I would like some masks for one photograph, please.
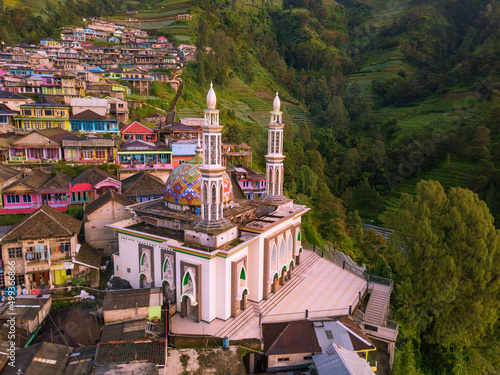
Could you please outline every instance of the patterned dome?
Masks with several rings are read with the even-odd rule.
[[[200,168],[202,164],[202,160],[201,155],[197,155],[192,159],[174,169],[167,180],[164,196],[165,201],[173,204],[193,206],[201,206],[201,197],[200,193],[201,183],[201,175]],[[223,174],[224,198],[224,203],[227,203],[233,199],[233,193],[230,179],[225,171]]]

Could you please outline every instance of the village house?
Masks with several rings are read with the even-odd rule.
[[[265,175],[257,172],[247,167],[240,165],[234,167],[236,178],[247,199],[257,199],[261,198],[264,194],[266,190],[266,182]]]
[[[158,139],[158,134],[152,129],[136,121],[133,121],[120,129],[121,137],[123,141],[140,140],[155,143]]]
[[[141,171],[123,180],[122,181],[122,194],[126,197],[138,203],[143,202],[163,197],[165,186],[165,182],[161,179],[148,172]]]
[[[11,110],[8,106],[4,104],[0,104],[0,133],[14,132],[14,123],[13,119],[14,115],[18,114],[18,112],[16,111]]]
[[[114,163],[116,159],[116,147],[115,140],[111,138],[98,137],[94,135],[89,135],[85,137],[74,137],[69,139],[65,139],[61,142],[64,149],[64,160],[66,161],[82,163]]]
[[[161,308],[163,304],[163,296],[160,288],[144,288],[140,289],[136,289],[112,291],[108,291],[105,296],[102,308],[104,317],[105,324],[130,320],[135,320],[139,319],[150,320],[156,319],[161,320]]]
[[[74,136],[65,130],[60,128],[49,128],[51,129],[46,129],[34,131],[14,141],[9,151],[9,162],[56,162],[64,159],[61,147],[63,138],[72,137]]]
[[[9,329],[8,320],[15,315],[15,322],[16,334],[14,340],[16,341],[17,347],[24,347],[32,336],[44,322],[48,315],[52,304],[52,299],[50,295],[44,295],[40,297],[32,295],[17,295],[12,309],[5,309],[0,314],[0,322],[1,326],[0,331],[0,340],[8,341]]]
[[[113,119],[108,116],[98,114],[91,110],[86,110],[70,117],[71,131],[76,132],[108,133],[113,133],[118,134],[119,130],[118,119]]]
[[[32,212],[44,204],[48,205],[59,210],[65,210],[70,203],[69,195],[71,179],[72,177],[61,172],[54,176],[42,171],[36,171],[23,178],[14,182],[3,189],[2,196],[4,210],[0,211],[2,213],[28,213]]]
[[[153,143],[140,140],[133,140],[122,145],[117,153],[118,155],[118,163],[122,168],[139,170],[144,169],[161,169],[172,170],[172,151],[164,144],[160,142]]]
[[[110,96],[118,99],[125,100],[125,93],[127,93],[127,87],[109,79],[102,79],[98,82],[87,86],[86,90],[89,95],[100,97]]]
[[[82,277],[86,279],[86,284],[93,288],[99,288],[100,272],[101,259],[101,255],[91,249],[85,245],[81,245],[73,261],[74,265],[73,273],[73,277],[78,278],[82,278]]]
[[[21,114],[14,117],[16,124],[16,128],[21,131],[27,131],[54,128],[60,128],[70,131],[69,112],[69,106],[60,103],[49,97],[41,96],[33,103],[24,104],[20,105]]]
[[[84,111],[89,110],[101,116],[106,116],[109,110],[109,105],[107,100],[90,96],[88,96],[81,98],[72,98],[70,103],[72,110],[73,116],[77,115]]]
[[[195,151],[197,146],[197,141],[192,139],[180,139],[182,140],[171,141],[169,142],[172,152],[172,162],[174,169],[179,165],[184,163],[194,157],[196,153]]]
[[[44,205],[37,210],[14,225],[1,239],[2,249],[2,259],[6,262],[15,262],[15,284],[19,290],[25,288],[29,291],[35,289],[48,289],[53,286],[65,286],[67,278],[72,275],[73,264],[70,260],[78,246],[77,236],[82,225],[81,221],[74,218],[46,205]],[[8,278],[5,285],[11,285]]]
[[[114,191],[108,191],[85,207],[84,221],[85,233],[85,242],[96,249],[103,249],[105,255],[111,255],[117,251],[117,240],[113,230],[107,227],[107,225],[117,221],[127,219],[133,216],[124,207],[137,203]]]
[[[72,181],[70,190],[71,194],[71,203],[87,203],[91,202],[111,189],[121,194],[121,181],[118,180],[117,177],[103,170],[93,166],[74,178]]]
[[[129,114],[128,105],[127,101],[112,97],[108,96],[104,98],[107,100],[109,108],[109,114],[115,118],[122,123],[127,123],[129,120]]]
[[[0,104],[4,104],[10,109],[14,111],[20,111],[20,106],[24,104],[28,104],[34,101],[32,99],[16,93],[9,91],[0,91]]]
[[[3,207],[3,199],[1,195],[2,194],[4,189],[8,186],[19,180],[22,176],[22,172],[19,170],[5,166],[5,165],[0,164],[0,206]]]

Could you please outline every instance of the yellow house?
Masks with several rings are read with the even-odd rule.
[[[60,103],[51,98],[41,96],[36,102],[25,104],[20,106],[20,114],[14,117],[17,129],[23,131],[28,131],[53,128],[61,128],[70,131],[69,110],[71,107]]]

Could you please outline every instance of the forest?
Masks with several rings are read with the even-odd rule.
[[[328,244],[349,254],[370,273],[395,279],[391,319],[400,322],[394,374],[498,374],[500,363],[500,125],[500,2],[495,0],[376,0],[291,0],[275,1],[191,0],[190,12],[195,15],[193,43],[198,47],[197,62],[189,63],[184,71],[185,91],[183,99],[186,103],[201,101],[211,80],[219,96],[230,96],[230,84],[236,79],[251,90],[264,84],[278,90],[283,102],[302,108],[311,120],[285,127],[285,194],[313,208],[302,223],[307,241],[323,247]],[[37,42],[41,37],[58,36],[60,26],[79,23],[83,17],[112,15],[123,7],[130,8],[130,2],[119,0],[68,1],[55,5],[51,2],[33,18],[29,9],[0,7],[0,36],[6,43]],[[266,131],[254,128],[238,114],[238,110],[221,102],[225,141],[249,143],[254,150],[254,168],[263,171]],[[389,241],[363,227],[363,223],[377,224],[393,231]],[[136,1],[134,6],[155,7],[156,0]],[[157,35],[175,36],[167,29],[155,31]],[[284,111],[285,124],[290,124],[292,114]]]

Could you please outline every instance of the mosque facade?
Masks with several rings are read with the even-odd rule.
[[[219,122],[219,112],[216,108],[216,95],[212,87],[208,91],[202,140],[198,139],[197,156],[173,170],[167,182],[163,198],[136,204],[128,207],[135,217],[109,225],[117,234],[119,251],[114,257],[114,275],[129,281],[133,288],[149,287],[162,288],[164,295],[186,319],[209,322],[217,318],[224,320],[235,317],[246,309],[247,301],[261,302],[293,276],[293,268],[300,263],[301,245],[301,217],[308,211],[307,207],[296,204],[283,193],[283,124],[278,93],[275,98],[268,128],[268,151],[266,155],[266,194],[260,201],[254,201],[235,197],[231,181],[222,164],[222,152],[221,131],[223,127]]]

